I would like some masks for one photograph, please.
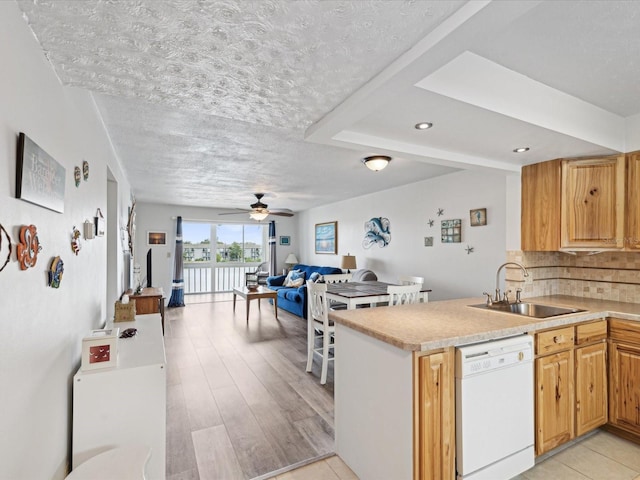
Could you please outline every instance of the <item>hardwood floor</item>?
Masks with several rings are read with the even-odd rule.
[[[268,478],[271,472],[280,472],[292,465],[300,465],[331,454],[333,450],[333,370],[331,366],[326,386],[319,385],[320,363],[315,361],[312,374],[306,373],[306,321],[279,309],[277,321],[270,306],[265,299],[260,311],[253,301],[248,324],[243,303],[239,301],[234,315],[230,294],[186,298],[187,307],[166,309],[165,345],[167,358],[168,403],[167,418],[167,476],[168,480],[205,479],[239,479]]]
[[[333,453],[333,366],[329,368],[327,385],[319,385],[320,363],[316,360],[311,374],[306,374],[306,322],[280,309],[278,322],[265,302],[261,311],[252,306],[248,325],[243,304],[239,302],[234,316],[230,293],[212,296],[187,297],[187,307],[166,310],[165,342],[167,359],[168,406],[167,417],[167,480],[215,479],[220,480],[252,479],[295,480],[354,480],[357,476]],[[599,432],[538,463],[535,467],[515,478],[519,480],[556,479],[640,479],[640,447],[603,431]]]

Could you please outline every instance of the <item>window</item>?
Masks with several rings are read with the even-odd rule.
[[[260,263],[267,260],[267,226],[262,224],[218,224],[183,222],[183,258],[185,262],[209,262],[213,260],[217,263]],[[215,248],[212,244],[211,237],[216,239]],[[212,256],[212,251],[215,251],[215,261]]]
[[[265,226],[260,224],[217,224],[215,227],[217,244],[216,247],[216,263],[232,262],[245,263],[259,263],[265,260],[265,249],[266,237]]]

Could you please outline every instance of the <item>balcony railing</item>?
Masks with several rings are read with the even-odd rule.
[[[239,287],[244,286],[245,280],[245,273],[255,271],[259,263],[243,263],[215,264],[200,262],[184,262],[184,272],[185,294],[227,292]]]

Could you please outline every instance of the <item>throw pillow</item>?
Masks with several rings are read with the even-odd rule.
[[[300,270],[290,270],[287,274],[284,281],[283,282],[283,286],[287,286],[287,285],[291,280],[291,278],[294,272],[300,272]]]
[[[299,287],[303,285],[305,280],[305,272],[298,270],[293,270],[288,274],[284,284],[285,287]]]
[[[314,272],[310,275],[309,280],[311,281],[315,283],[316,283],[322,280],[322,276],[317,272]]]

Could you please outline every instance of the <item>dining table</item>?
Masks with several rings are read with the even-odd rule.
[[[338,303],[342,303],[347,305],[347,309],[354,309],[359,305],[367,305],[374,307],[379,303],[390,301],[390,295],[387,291],[387,287],[394,284],[378,281],[366,281],[356,282],[346,281],[348,282],[332,283],[327,284],[327,291],[326,295],[328,299]],[[428,294],[432,290],[424,287],[421,290],[421,302],[428,302]]]

